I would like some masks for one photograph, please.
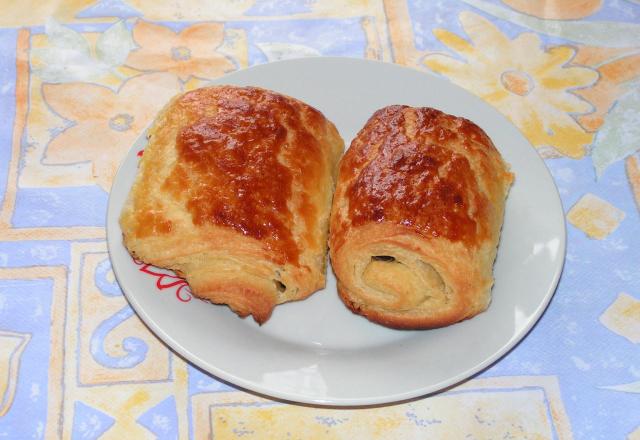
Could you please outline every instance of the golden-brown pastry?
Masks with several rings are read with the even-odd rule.
[[[501,156],[483,130],[469,120],[449,115],[431,108],[413,108],[405,106],[390,106],[377,111],[358,134],[341,161],[332,211],[329,245],[332,265],[338,280],[339,295],[349,308],[373,321],[390,327],[412,329],[440,327],[471,317],[485,310],[489,303],[492,284],[492,268],[503,220],[505,199],[513,178]]]
[[[196,296],[216,303],[229,305],[240,316],[252,315],[260,324],[268,319],[275,305],[288,301],[302,299],[324,286],[329,214],[338,161],[345,146],[335,127],[319,111],[296,99],[259,88],[249,87],[218,86],[198,89],[176,97],[161,111],[151,129],[138,174],[120,218],[125,246],[135,258],[156,266],[172,269],[185,278]]]

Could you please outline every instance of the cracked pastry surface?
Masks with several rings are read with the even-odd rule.
[[[352,311],[380,324],[395,328],[418,329],[445,326],[473,316],[485,310],[490,302],[493,281],[492,272],[504,214],[505,201],[513,176],[489,137],[474,122],[429,108],[416,108],[396,105],[377,110],[357,135],[341,161],[332,210],[329,245],[332,265],[338,279],[338,289],[341,299]]]
[[[288,301],[302,299],[324,286],[329,215],[338,162],[345,146],[334,125],[314,108],[293,98],[256,87],[216,86],[197,89],[175,97],[159,114],[149,132],[149,141],[140,163],[139,171],[120,218],[125,246],[135,258],[156,266],[172,269],[185,278],[196,296],[214,303],[226,304],[240,316],[252,315],[260,324],[268,319],[275,305]]]

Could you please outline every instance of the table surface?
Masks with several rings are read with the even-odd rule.
[[[413,438],[510,439],[531,438],[640,439],[640,141],[640,0],[471,0],[449,1],[395,0],[232,0],[154,2],[150,0],[32,0],[3,3],[0,31],[0,438],[206,438]],[[551,305],[527,338],[489,369],[448,391],[399,405],[349,410],[300,406],[267,400],[220,382],[174,355],[144,327],[122,296],[109,264],[104,226],[108,192],[117,167],[139,133],[173,94],[199,86],[229,71],[285,58],[322,55],[362,57],[403,64],[450,80],[486,100],[511,119],[543,157],[559,188],[569,229],[565,269]]]

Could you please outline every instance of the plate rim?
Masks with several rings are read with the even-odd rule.
[[[479,374],[499,361],[525,339],[543,316],[556,292],[565,265],[567,248],[567,228],[564,209],[557,185],[546,163],[520,129],[495,107],[462,87],[432,73],[395,63],[351,57],[320,56],[313,57],[289,59],[254,65],[233,72],[211,81],[204,86],[225,84],[225,78],[249,70],[258,70],[274,64],[286,64],[324,62],[347,62],[384,66],[427,75],[433,80],[443,81],[459,89],[470,98],[492,108],[505,124],[513,126],[521,135],[543,165],[546,176],[553,185],[553,200],[557,207],[560,242],[557,263],[551,280],[541,301],[524,327],[499,349],[482,361],[460,373],[440,382],[408,391],[371,397],[341,398],[313,398],[305,394],[279,391],[235,375],[210,364],[195,353],[186,349],[161,327],[144,309],[133,294],[129,292],[130,286],[126,286],[122,283],[114,256],[114,247],[122,243],[112,234],[121,232],[118,222],[119,214],[114,215],[113,188],[135,146],[146,133],[149,127],[145,128],[132,144],[117,170],[108,195],[105,230],[107,248],[112,269],[125,298],[147,328],[167,346],[185,360],[218,380],[249,393],[294,404],[303,404],[322,407],[349,408],[347,407],[362,408],[399,404],[443,392]],[[115,231],[111,231],[110,224],[113,216],[117,227]],[[345,152],[348,147],[345,140]]]

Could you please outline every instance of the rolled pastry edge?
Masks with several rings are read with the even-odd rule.
[[[340,243],[335,243],[331,250],[332,264],[338,279],[338,293],[345,305],[355,313],[360,314],[372,321],[389,327],[401,329],[421,329],[441,327],[472,317],[485,310],[491,301],[492,269],[496,253],[496,244],[485,243],[481,247],[470,249],[461,244],[437,237],[424,237],[403,226],[381,223],[373,223],[359,227],[352,228]]]
[[[213,251],[207,248],[206,243],[196,240],[159,239],[142,241],[133,239],[126,240],[127,246],[133,257],[148,264],[173,270],[178,275],[186,279],[194,296],[215,304],[227,305],[242,318],[251,315],[257,323],[262,324],[268,320],[277,304],[304,299],[325,286],[325,272],[312,270],[318,263],[316,259],[326,260],[324,255],[308,255],[315,261],[305,261],[298,267],[289,263],[279,264],[271,260],[268,250],[264,249],[259,241],[244,237],[240,237],[234,232],[220,227],[216,234],[220,241],[218,249]]]

